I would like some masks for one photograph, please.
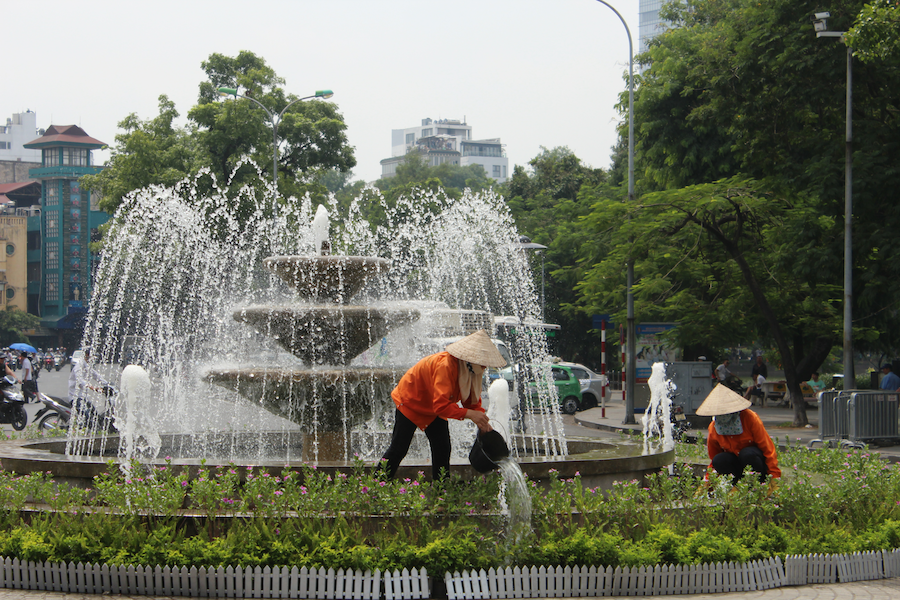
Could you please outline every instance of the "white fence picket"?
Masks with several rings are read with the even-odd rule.
[[[851,582],[865,580],[880,579],[884,577],[883,570],[883,559],[878,552],[869,551],[864,553],[854,553],[850,555],[841,554],[835,556],[835,561],[837,568],[839,582]]]
[[[883,556],[883,570],[885,578],[900,577],[900,550],[895,549],[888,551],[886,550],[882,552]]]
[[[837,575],[833,555],[826,555],[814,554],[809,556],[807,576],[807,583],[835,583]]]

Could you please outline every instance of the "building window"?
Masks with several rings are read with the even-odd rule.
[[[507,177],[507,167],[508,166],[504,165],[502,167],[502,177],[505,178]]]
[[[59,301],[59,291],[57,279],[57,275],[48,273],[45,279],[45,289],[46,301],[51,302],[55,302]]]
[[[433,128],[426,128],[428,129],[423,129],[421,135],[422,137],[426,137],[431,136],[433,132]]]
[[[0,149],[11,149],[12,145],[11,146],[11,142],[0,141]]]
[[[52,213],[47,213],[46,228],[46,237],[50,238],[59,237],[59,224],[58,215],[56,211],[50,212]]]
[[[63,148],[63,165],[84,166],[87,164],[87,150],[82,148]]]
[[[59,148],[50,148],[43,150],[43,165],[46,167],[51,166],[55,166],[60,165]]]
[[[415,143],[415,134],[413,133],[408,133],[405,138],[407,143],[405,144],[410,145]]]
[[[15,253],[15,245],[13,244],[7,244],[6,248],[6,252],[8,256],[13,256]]]
[[[58,180],[50,180],[47,182],[46,197],[46,205],[48,206],[59,205],[59,189]]]
[[[500,178],[501,174],[501,169],[500,165],[493,165],[493,177],[496,178]]]
[[[48,242],[46,250],[47,251],[46,258],[46,268],[49,270],[59,268],[59,242]]]
[[[15,289],[11,287],[7,286],[6,291],[6,298],[9,300],[13,299],[15,295]]]

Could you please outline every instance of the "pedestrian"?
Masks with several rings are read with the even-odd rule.
[[[429,441],[432,458],[432,478],[436,481],[449,474],[451,447],[448,419],[472,420],[481,432],[490,432],[492,428],[481,402],[482,379],[485,368],[501,368],[507,363],[485,331],[480,330],[450,345],[442,352],[424,357],[405,373],[391,395],[396,406],[395,421],[390,444],[381,460],[387,477],[393,477],[407,453],[416,429],[423,430]]]
[[[708,429],[707,451],[711,461],[710,468],[722,475],[731,475],[733,486],[741,479],[747,465],[758,475],[760,482],[765,481],[767,477],[780,478],[781,472],[778,466],[774,444],[758,415],[749,409],[751,402],[723,385],[719,384],[707,397],[697,410],[697,414],[703,416],[712,416],[713,420]]]
[[[888,363],[881,365],[883,376],[880,386],[881,390],[896,392],[900,392],[900,378],[892,370],[892,365]]]
[[[27,353],[23,351],[20,356],[22,364],[23,375],[21,379],[23,396],[26,402],[30,402],[37,397],[38,390],[37,387],[36,374],[32,362]]]
[[[719,383],[725,383],[728,377],[732,374],[728,367],[729,367],[730,363],[729,359],[725,359],[722,364],[717,367],[715,371]]]

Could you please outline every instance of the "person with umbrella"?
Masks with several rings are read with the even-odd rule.
[[[390,444],[382,458],[382,465],[388,478],[393,477],[408,452],[416,428],[423,430],[430,443],[432,458],[432,477],[434,482],[449,474],[451,449],[448,419],[472,420],[481,432],[490,432],[492,428],[481,402],[482,377],[486,367],[501,368],[507,363],[484,330],[480,330],[447,346],[445,351],[425,357],[405,373],[391,395],[396,406],[395,421]]]

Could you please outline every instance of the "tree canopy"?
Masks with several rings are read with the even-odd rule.
[[[333,103],[317,99],[297,102],[284,110],[300,96],[288,94],[281,86],[285,83],[262,58],[249,51],[242,51],[235,58],[214,53],[201,65],[208,78],[200,84],[198,103],[188,111],[189,125],[180,129],[173,126],[178,114],[173,103],[165,96],[160,96],[160,115],[142,122],[134,113],[118,124],[124,131],[116,136],[116,145],[106,169],[97,175],[84,177],[84,185],[103,194],[101,208],[115,213],[127,192],[153,184],[171,185],[188,176],[194,176],[207,169],[221,185],[230,182],[234,191],[248,184],[256,190],[258,198],[270,196],[273,148],[272,122],[264,110],[245,97],[223,101],[216,90],[220,87],[238,88],[240,94],[256,100],[275,116],[285,110],[278,127],[279,157],[278,172],[280,197],[299,196],[308,189],[312,180],[331,169],[347,172],[357,163],[346,136],[346,124]],[[324,189],[314,185],[313,191],[321,193]],[[251,158],[259,168],[246,163]],[[249,207],[236,206],[237,212]]]

